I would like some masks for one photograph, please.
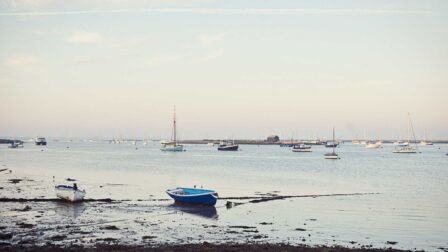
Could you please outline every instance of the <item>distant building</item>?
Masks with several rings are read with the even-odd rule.
[[[279,142],[280,140],[279,136],[275,135],[270,135],[272,136],[268,136],[266,140],[268,143],[272,143]]]

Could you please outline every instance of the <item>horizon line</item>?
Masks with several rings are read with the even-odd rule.
[[[87,10],[65,11],[42,11],[4,12],[0,12],[0,16],[51,16],[74,15],[105,14],[137,13],[143,13],[194,14],[207,14],[230,15],[280,15],[303,14],[345,14],[358,15],[362,14],[369,15],[389,15],[393,14],[406,15],[418,15],[431,14],[431,11],[419,10],[409,10],[371,9],[337,9],[315,8],[291,8],[293,9],[277,8],[260,9],[254,8],[238,9],[216,8],[147,8],[145,9],[120,9],[98,10]]]

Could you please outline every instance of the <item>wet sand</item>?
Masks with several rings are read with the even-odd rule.
[[[157,198],[130,200],[96,199],[89,198],[79,203],[68,203],[55,198],[15,198],[1,197],[0,250],[50,251],[69,250],[93,250],[108,251],[113,250],[136,251],[242,251],[346,251],[370,250],[374,251],[389,250],[396,242],[387,240],[382,249],[372,249],[373,245],[359,244],[354,241],[349,241],[346,246],[311,246],[300,243],[312,239],[310,230],[303,227],[291,227],[291,232],[297,233],[297,240],[288,242],[278,242],[278,238],[271,237],[274,223],[266,220],[248,226],[243,223],[220,223],[217,208],[223,208],[226,212],[245,204],[262,205],[270,201],[298,198],[341,197],[368,195],[364,193],[324,195],[282,195],[278,192],[257,192],[255,196],[221,198],[221,205],[216,207],[175,204],[169,199]],[[32,190],[35,180],[24,178],[10,178],[2,182],[1,192],[19,191],[21,195],[26,195],[26,190]],[[308,219],[308,223],[316,222],[316,219]]]

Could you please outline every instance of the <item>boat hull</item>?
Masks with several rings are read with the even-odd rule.
[[[310,149],[292,149],[293,152],[312,152],[312,150]]]
[[[328,153],[324,155],[325,159],[334,159],[332,160],[340,159],[340,158],[337,154],[333,153]]]
[[[57,187],[59,186],[55,187],[56,195],[59,198],[66,201],[72,202],[76,202],[81,201],[83,200],[86,193],[84,191],[76,190],[72,189],[74,188],[64,187]]]
[[[220,151],[238,151],[239,146],[237,145],[228,145],[226,146],[219,146],[218,149]]]
[[[183,150],[183,145],[178,145],[174,146],[163,146],[161,149],[161,151],[176,152],[182,152]]]
[[[174,199],[176,203],[196,204],[201,205],[210,205],[212,206],[216,204],[217,200],[218,197],[216,192],[208,190],[204,190],[187,188],[179,188],[175,189],[171,189],[166,191],[166,192],[170,197]],[[197,191],[200,193],[194,194],[185,194],[183,195],[179,194],[179,191],[183,191],[184,190]],[[205,192],[200,192],[203,191]]]

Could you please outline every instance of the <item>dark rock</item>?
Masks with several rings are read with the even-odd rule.
[[[116,226],[114,225],[111,225],[103,227],[100,229],[107,230],[118,230],[120,229]]]
[[[0,239],[3,240],[7,240],[12,238],[14,236],[10,233],[0,233]]]
[[[155,236],[143,236],[142,239],[144,240],[149,239],[153,239],[158,237]]]
[[[21,228],[31,228],[35,226],[35,225],[27,223],[17,223],[17,227],[18,226]]]
[[[11,183],[16,184],[22,181],[22,179],[9,179],[8,181]]]
[[[386,243],[390,245],[394,245],[398,243],[399,242],[393,241],[387,241]]]
[[[49,239],[52,239],[54,241],[60,241],[64,240],[67,236],[65,235],[56,235],[54,236],[53,236]]]

